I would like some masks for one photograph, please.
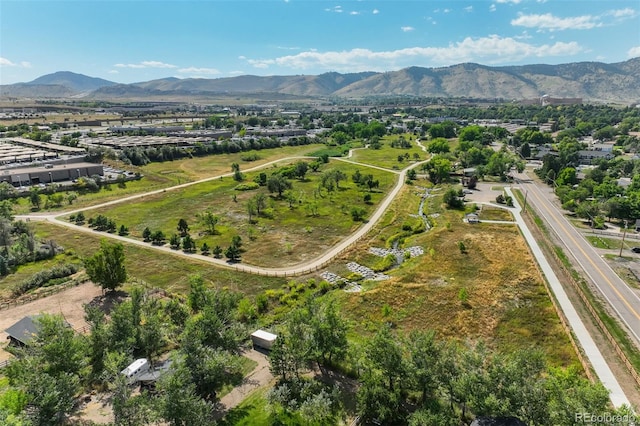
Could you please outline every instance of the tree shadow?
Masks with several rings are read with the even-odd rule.
[[[109,291],[99,296],[94,297],[88,304],[91,306],[98,308],[106,314],[109,315],[115,306],[119,304],[129,296],[125,291],[119,290],[115,290],[113,291]]]

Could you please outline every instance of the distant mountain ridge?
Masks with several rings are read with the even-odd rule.
[[[640,103],[640,57],[619,63],[581,62],[556,65],[534,64],[530,65],[493,67],[472,63],[466,63],[439,68],[410,67],[398,71],[346,73],[330,72],[318,75],[268,76],[247,75],[212,79],[193,78],[181,79],[173,77],[129,84],[121,84],[66,71],[45,75],[31,82],[0,86],[0,97],[38,97],[81,98],[111,100],[126,99],[151,100],[160,98],[197,96],[204,97],[225,94],[251,95],[270,94],[288,97],[320,98],[325,97],[360,98],[368,96],[395,96],[400,95],[430,97],[457,97],[514,100],[532,99],[548,94],[554,97],[582,98],[586,102]]]

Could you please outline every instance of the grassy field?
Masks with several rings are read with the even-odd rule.
[[[603,237],[596,235],[588,235],[584,237],[596,248],[602,249],[619,250],[622,245],[623,249],[629,250],[634,247],[640,247],[640,241],[628,239],[624,241],[624,246],[621,239]]]
[[[186,293],[188,286],[188,276],[194,274],[199,274],[213,286],[241,292],[251,296],[259,293],[265,290],[278,288],[287,281],[281,278],[258,276],[212,267],[211,264],[164,254],[150,248],[148,249],[138,246],[125,244],[126,267],[131,278],[141,280],[154,287],[159,287],[171,292]],[[92,254],[98,250],[101,238],[96,235],[78,234],[66,228],[45,223],[34,223],[35,229],[38,236],[43,238],[54,239],[57,243],[66,248],[66,255],[71,260],[79,260]]]
[[[420,160],[427,159],[427,153],[423,151],[415,142],[415,136],[406,134],[402,136],[407,140],[411,142],[411,148],[395,148],[391,146],[391,142],[398,139],[399,135],[384,136],[381,141],[383,146],[379,149],[361,149],[355,150],[351,159],[355,161],[395,170],[399,170],[404,168],[408,165],[415,161],[414,154],[418,154]],[[403,156],[409,154],[409,159],[405,159],[401,162],[398,161],[398,156]]]
[[[491,220],[510,221],[514,221],[514,218],[512,214],[509,210],[498,208],[486,206],[482,206],[482,208],[479,212],[479,220]]]
[[[272,161],[294,156],[304,156],[325,145],[319,144],[286,147],[241,153],[214,155],[162,162],[151,163],[142,167],[126,166],[126,169],[135,172],[139,172],[144,176],[141,180],[127,181],[123,189],[116,184],[108,185],[98,192],[92,192],[80,194],[79,198],[70,206],[65,203],[59,207],[43,208],[44,211],[62,211],[71,208],[80,208],[114,200],[130,195],[141,193],[229,173],[231,164],[238,163],[242,170],[262,165]],[[18,200],[14,209],[17,214],[26,214],[31,212],[31,205],[26,197]],[[258,155],[258,159],[254,161],[243,161],[242,157],[252,154]],[[122,163],[106,162],[110,165],[117,168],[123,168]],[[43,207],[46,197],[43,196]]]
[[[87,218],[101,214],[115,220],[118,225],[124,224],[130,229],[131,237],[141,239],[143,230],[148,226],[152,231],[161,230],[168,236],[177,232],[176,228],[179,219],[184,218],[190,226],[190,232],[199,247],[205,242],[211,247],[218,245],[223,248],[229,245],[233,236],[240,235],[243,241],[243,262],[264,266],[284,266],[298,263],[317,256],[359,227],[362,223],[353,220],[350,211],[354,205],[365,210],[365,217],[369,216],[376,206],[394,183],[395,175],[342,162],[336,161],[325,165],[316,173],[308,173],[305,181],[293,180],[292,194],[296,198],[292,204],[269,193],[265,187],[249,191],[238,191],[234,189],[239,183],[230,178],[206,182],[175,191],[146,196],[138,201],[95,210],[86,213]],[[357,168],[363,174],[373,174],[375,179],[380,180],[380,187],[371,193],[372,199],[369,205],[363,201],[364,195],[369,193],[356,186],[351,180],[351,176]],[[317,190],[321,173],[331,169],[344,171],[348,179],[340,183],[340,188],[332,193]],[[216,235],[207,235],[204,227],[198,223],[197,214],[210,209],[221,218],[216,228]],[[267,206],[260,217],[254,216],[251,224],[247,212],[248,201],[258,193],[266,194]],[[251,182],[257,172],[246,174],[245,182]],[[317,205],[317,215],[309,210],[311,204]],[[277,169],[266,169],[267,175]]]
[[[435,226],[431,231],[403,237],[404,247],[419,245],[425,249],[425,254],[407,261],[400,266],[387,272],[392,278],[386,281],[365,283],[366,292],[360,293],[335,293],[334,297],[353,325],[352,337],[357,340],[374,332],[382,322],[391,321],[398,330],[434,329],[440,337],[477,340],[482,339],[495,348],[507,351],[535,346],[543,349],[553,365],[578,364],[577,357],[548,297],[541,278],[525,242],[515,226],[491,224],[469,225],[462,222],[464,212],[444,209],[440,197],[430,197],[427,210],[429,214],[436,213],[440,215],[432,219]],[[369,241],[344,256],[329,270],[339,270],[346,261],[354,260],[371,267],[377,258],[367,253],[367,247],[388,245],[398,231],[398,225],[415,219],[408,214],[415,214],[420,201],[415,188],[407,187],[370,236]],[[465,243],[466,252],[462,254],[458,245],[459,240]]]

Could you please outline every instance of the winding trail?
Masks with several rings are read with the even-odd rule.
[[[386,172],[398,174],[396,184],[386,196],[366,223],[326,252],[311,260],[292,266],[280,268],[268,268],[239,263],[231,263],[222,259],[218,259],[194,253],[185,253],[179,250],[174,250],[167,246],[159,246],[150,244],[143,241],[113,234],[96,231],[90,228],[74,224],[61,219],[60,217],[140,199],[148,196],[176,190],[226,177],[234,176],[232,172],[195,181],[130,196],[92,206],[51,214],[16,215],[18,219],[37,221],[44,221],[69,228],[76,231],[100,236],[182,257],[198,260],[236,271],[266,276],[287,277],[302,275],[315,272],[327,264],[370,231],[381,218],[400,191],[404,185],[407,171],[428,161],[426,160],[414,163],[400,171],[396,171],[376,166],[355,162],[341,158],[333,158],[338,160],[345,161],[365,167],[372,167]],[[245,170],[247,172],[260,170],[278,163],[301,159],[313,159],[317,157],[301,156],[293,156],[276,160]],[[349,154],[351,158],[353,149]]]

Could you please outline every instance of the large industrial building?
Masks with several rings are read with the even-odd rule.
[[[84,162],[68,163],[61,164],[46,163],[41,166],[33,167],[14,168],[0,169],[0,182],[7,182],[16,187],[71,181],[80,177],[90,177],[96,175],[104,176],[104,169],[102,164]]]

